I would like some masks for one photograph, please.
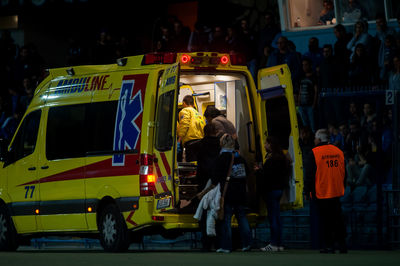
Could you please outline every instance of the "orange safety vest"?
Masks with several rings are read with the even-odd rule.
[[[329,144],[325,145],[318,146],[312,149],[314,154],[316,165],[315,187],[316,195],[317,199],[325,199],[343,196],[345,188],[344,187],[345,170],[344,155],[342,151],[334,145]]]

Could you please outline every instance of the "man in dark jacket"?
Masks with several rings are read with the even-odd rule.
[[[336,239],[339,245],[339,249],[340,253],[347,253],[347,249],[345,240],[346,232],[346,228],[343,219],[340,198],[344,195],[345,185],[345,165],[343,152],[335,146],[328,143],[328,131],[325,129],[319,129],[316,133],[314,143],[316,146],[310,154],[310,161],[315,162],[306,171],[304,182],[304,192],[307,198],[310,196],[316,199],[319,214],[323,232],[323,237],[325,248],[321,250],[321,253],[335,253],[334,244]]]

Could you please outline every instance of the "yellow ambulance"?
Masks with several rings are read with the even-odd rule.
[[[259,195],[263,193],[263,188],[257,187],[252,165],[265,157],[264,142],[267,134],[279,137],[282,146],[293,159],[293,173],[290,186],[282,202],[282,208],[302,208],[302,167],[296,114],[289,68],[285,65],[259,70],[256,84],[241,56],[207,52],[197,53],[155,53],[118,59],[116,64],[82,66],[51,69],[48,76],[37,88],[33,99],[16,132],[10,143],[1,142],[0,183],[0,250],[16,250],[21,239],[58,234],[75,236],[98,237],[106,252],[126,250],[131,242],[146,234],[161,234],[169,238],[180,232],[198,230],[198,222],[193,218],[194,210],[179,209],[179,201],[192,198],[198,191],[195,179],[196,163],[177,162],[177,138],[176,133],[178,104],[186,94],[194,95],[200,114],[208,105],[215,105],[237,128],[241,154],[246,160],[251,171],[248,175],[249,199],[249,220],[253,226],[265,217],[265,209]]]

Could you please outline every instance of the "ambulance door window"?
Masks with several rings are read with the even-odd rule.
[[[49,109],[47,129],[46,140],[46,156],[48,160],[71,158],[85,157],[85,145],[86,141],[85,126],[85,118],[86,104],[80,104],[78,105],[74,105],[57,107],[53,107]]]
[[[8,163],[10,164],[23,158],[33,153],[35,149],[37,139],[38,131],[40,120],[41,112],[40,110],[36,110],[26,116],[18,132],[10,149],[11,157]]]
[[[289,145],[289,137],[291,132],[290,117],[289,113],[288,102],[285,96],[281,96],[273,98],[268,99],[265,101],[265,105],[267,120],[267,128],[269,136],[274,136],[278,138],[282,149],[288,149]]]
[[[173,145],[172,129],[173,123],[172,118],[173,120],[173,108],[175,108],[174,97],[175,91],[173,90],[168,92],[167,92],[160,96],[160,101],[157,115],[157,119],[158,125],[156,133],[156,149],[160,151],[166,151],[171,149]]]

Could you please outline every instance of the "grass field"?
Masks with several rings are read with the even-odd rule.
[[[179,266],[195,266],[199,265],[203,266],[220,265],[236,265],[293,266],[342,266],[349,265],[353,266],[360,265],[374,265],[383,266],[400,265],[400,251],[351,251],[347,254],[321,254],[313,250],[289,250],[277,253],[264,253],[257,251],[253,251],[244,253],[239,251],[228,254],[206,253],[187,251],[165,251],[161,252],[157,251],[147,251],[141,252],[135,251],[131,251],[124,253],[111,254],[96,250],[25,250],[12,253],[0,253],[0,266],[26,265],[33,266],[43,266],[48,265],[55,266],[110,265],[114,266],[133,265],[141,265],[145,266],[149,265],[166,266],[170,265]]]

